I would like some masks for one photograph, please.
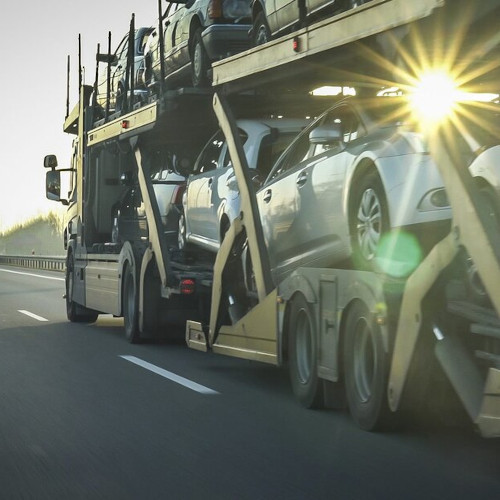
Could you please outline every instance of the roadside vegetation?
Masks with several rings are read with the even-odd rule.
[[[64,255],[63,240],[62,236],[63,226],[61,216],[53,211],[47,214],[38,216],[16,225],[9,229],[0,233],[0,254],[7,255],[28,255],[59,256]]]

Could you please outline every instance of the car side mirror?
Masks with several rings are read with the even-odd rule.
[[[312,130],[309,134],[309,140],[311,144],[327,144],[331,145],[342,141],[343,136],[342,133],[341,124],[334,123],[330,125],[324,126],[326,125],[319,126]]]

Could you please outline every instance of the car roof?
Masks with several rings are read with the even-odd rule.
[[[256,133],[266,131],[270,128],[276,129],[283,132],[290,131],[299,131],[307,125],[311,121],[307,119],[285,118],[263,118],[259,119],[241,119],[237,120],[237,126],[247,133]]]

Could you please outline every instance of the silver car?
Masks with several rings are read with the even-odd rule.
[[[209,85],[208,71],[212,62],[237,53],[250,48],[250,40],[247,34],[250,28],[251,14],[250,0],[171,0],[162,16],[163,36],[163,68],[160,53],[160,32],[155,28],[147,44],[145,59],[145,84],[150,86],[161,81],[162,75],[173,86],[190,82],[195,88]]]
[[[127,72],[127,68],[129,40],[128,32],[123,38],[109,61],[109,110],[120,111],[124,108],[125,99],[130,89],[130,81],[131,75]],[[140,27],[134,31],[134,44],[132,57],[134,62],[133,66],[128,71],[133,71],[134,87],[134,102],[137,100],[145,100],[148,92],[143,82],[144,62],[144,54],[146,43],[150,34],[154,29],[151,27]],[[103,108],[106,106],[108,87],[108,69],[107,65],[100,72],[98,84],[97,101]],[[98,54],[99,60],[103,61],[108,59],[107,55]]]
[[[371,99],[346,98],[325,112],[294,140],[274,166],[268,178],[257,193],[257,200],[271,266],[278,280],[299,266],[337,266],[344,263],[360,268],[371,268],[383,234],[394,228],[407,228],[414,232],[424,227],[429,246],[437,241],[449,227],[451,212],[441,178],[419,134],[414,132],[405,115],[405,106],[398,98],[379,97]],[[434,232],[430,227],[431,222],[437,226]]]
[[[189,176],[183,203],[184,213],[179,220],[179,247],[183,248],[188,244],[193,244],[213,252],[218,250],[223,237],[230,225],[231,221],[239,215],[240,205],[239,190],[226,143],[223,135],[220,130],[209,140],[196,161],[193,174]],[[238,120],[237,124],[248,164],[253,173],[253,178],[257,185],[265,179],[275,161],[291,141],[309,122],[304,119],[263,119],[259,120]]]

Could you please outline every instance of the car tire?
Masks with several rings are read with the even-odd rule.
[[[120,84],[119,83],[116,94],[115,107],[115,112],[121,112],[124,110],[125,100],[125,92],[124,87]]]
[[[125,336],[128,341],[133,344],[140,342],[139,321],[139,317],[137,277],[134,266],[129,263],[127,263],[124,270],[123,299],[123,312]]]
[[[474,262],[464,248],[460,255],[462,271],[464,278],[467,296],[467,300],[475,304],[485,306],[490,306],[491,302],[488,293],[478,272]],[[500,210],[495,191],[489,186],[482,186],[479,190],[483,205],[487,208],[487,214],[489,219],[500,229]]]
[[[200,27],[194,34],[192,42],[191,56],[192,82],[194,87],[205,87],[209,85],[208,71],[210,67],[210,62],[203,43],[201,33],[202,31]]]
[[[187,248],[186,233],[186,221],[185,217],[184,212],[181,212],[179,216],[178,225],[178,249],[181,250],[186,250]]]
[[[390,228],[388,208],[385,193],[379,176],[375,171],[371,171],[364,175],[354,180],[349,213],[349,225],[352,247],[352,258],[354,267],[358,269],[371,270],[378,246],[382,237]]]
[[[322,387],[317,373],[318,365],[318,339],[316,326],[311,308],[302,294],[298,293],[292,300],[290,304],[289,329],[289,372],[293,393],[302,406],[309,408],[319,408],[323,406]]]
[[[263,11],[260,11],[257,15],[254,21],[253,26],[253,45],[256,46],[266,43],[271,40],[271,34],[269,26],[267,20]]]
[[[96,321],[98,317],[98,313],[97,312],[80,305],[76,303],[72,300],[74,287],[74,258],[72,252],[67,255],[65,283],[66,291],[65,297],[67,317],[69,321],[74,322],[92,323]]]
[[[343,346],[343,358],[346,395],[351,416],[361,428],[370,431],[389,427],[391,414],[388,406],[387,391],[387,385],[390,361],[388,353],[384,350],[384,344],[380,328],[377,324],[373,316],[363,302],[355,302],[348,311],[345,323]]]

